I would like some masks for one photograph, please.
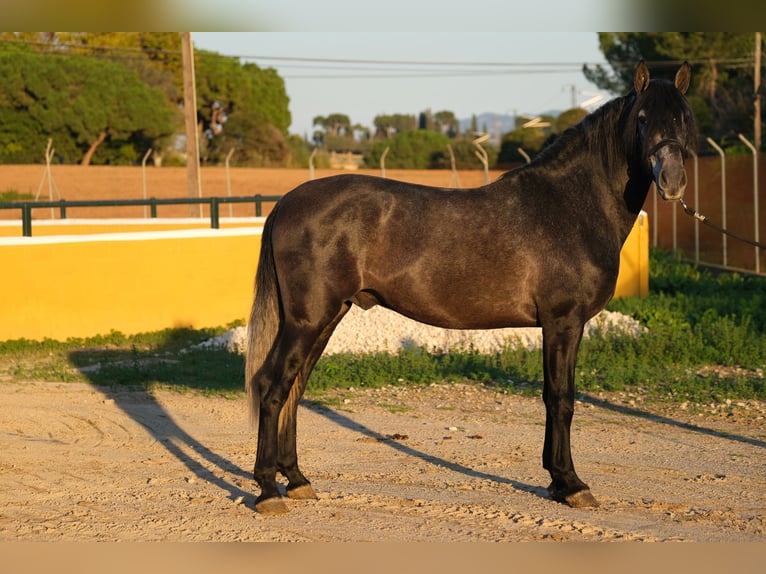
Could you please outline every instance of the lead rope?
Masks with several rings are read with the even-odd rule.
[[[711,222],[703,215],[692,208],[688,207],[682,197],[679,202],[686,213],[701,222],[722,233],[741,241],[762,249],[766,249],[766,244],[761,243],[738,235]]]

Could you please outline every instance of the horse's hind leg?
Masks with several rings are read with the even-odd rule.
[[[311,351],[292,386],[287,400],[280,414],[279,420],[278,471],[288,479],[287,496],[294,499],[313,499],[317,498],[309,480],[303,475],[298,466],[297,447],[297,412],[299,400],[302,396],[311,373],[316,363],[321,356],[331,336],[339,322],[350,308],[350,304],[345,304],[339,313],[325,328],[314,344]]]
[[[281,331],[263,366],[257,374],[256,387],[259,393],[259,404],[258,434],[256,460],[253,475],[262,492],[256,499],[256,509],[265,514],[286,512],[287,508],[282,501],[276,483],[276,473],[278,468],[279,446],[279,423],[280,415],[290,395],[291,389],[300,370],[310,352],[316,337],[315,333],[283,326]]]
[[[598,506],[597,502],[590,492],[589,487],[577,476],[571,456],[570,437],[570,430],[574,409],[575,384],[574,379],[576,359],[582,335],[583,325],[578,323],[572,325],[570,321],[559,320],[556,325],[549,327],[543,324],[544,388],[543,397],[546,408],[546,426],[543,456],[543,466],[550,472],[552,481],[548,489],[552,499],[577,507]]]
[[[345,303],[341,309],[328,312],[325,320],[318,320],[311,326],[299,326],[297,322],[286,318],[275,343],[257,376],[256,386],[260,396],[257,450],[253,477],[262,489],[256,500],[256,509],[264,514],[285,513],[287,509],[281,498],[276,483],[277,470],[288,478],[288,495],[294,498],[315,498],[308,481],[298,469],[296,447],[296,419],[298,402],[303,393],[310,372],[323,350],[334,328],[349,308]]]

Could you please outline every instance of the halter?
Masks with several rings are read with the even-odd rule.
[[[662,147],[669,146],[678,146],[683,156],[685,154],[685,145],[679,139],[675,138],[664,138],[652,147],[647,153],[647,157],[650,157],[656,154]]]

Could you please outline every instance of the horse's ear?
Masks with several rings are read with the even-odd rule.
[[[685,61],[677,72],[675,78],[675,85],[678,90],[683,94],[685,94],[690,84],[691,76],[691,68],[689,64]]]
[[[641,60],[637,66],[635,72],[634,78],[634,82],[635,88],[638,93],[641,93],[648,87],[650,79],[650,75],[648,69],[645,64],[644,60]]]

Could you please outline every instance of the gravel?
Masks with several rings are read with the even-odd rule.
[[[402,349],[420,347],[437,352],[468,349],[472,347],[480,352],[487,353],[499,351],[509,345],[533,350],[542,344],[541,328],[518,328],[479,330],[458,330],[438,328],[414,321],[387,309],[378,306],[365,311],[355,305],[340,323],[330,340],[324,354],[384,352],[395,353]],[[634,336],[646,329],[633,319],[617,312],[603,311],[587,323],[584,335],[588,337],[601,331]],[[204,348],[225,348],[233,352],[245,353],[247,343],[246,327],[238,327],[197,346]]]

